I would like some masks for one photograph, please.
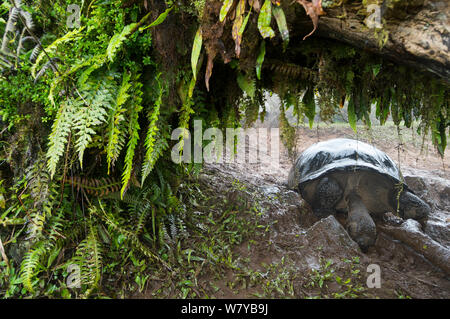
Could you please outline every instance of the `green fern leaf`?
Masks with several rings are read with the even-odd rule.
[[[79,99],[79,106],[74,116],[72,125],[76,135],[75,147],[77,151],[81,167],[83,164],[83,156],[85,150],[91,142],[95,132],[94,128],[107,121],[107,108],[111,108],[114,103],[113,93],[116,88],[113,81],[106,79],[86,83],[86,85],[83,89],[81,94],[84,95],[84,99]]]
[[[102,249],[100,241],[98,240],[98,236],[96,228],[92,223],[91,219],[88,219],[88,223],[89,231],[87,236],[78,246],[75,255],[69,263],[76,263],[80,268],[81,283],[88,286],[88,288],[84,295],[86,297],[90,295],[93,290],[97,287],[101,279],[102,267]],[[91,215],[93,214],[96,209],[93,205],[89,210]]]
[[[29,250],[25,255],[21,263],[20,276],[23,286],[30,292],[34,292],[34,287],[36,283],[35,278],[39,272],[39,268],[40,260],[47,252],[46,247],[42,240],[34,245],[34,247]]]
[[[75,108],[73,100],[70,99],[62,103],[52,127],[52,131],[49,137],[49,147],[47,153],[47,166],[49,170],[52,179],[56,171],[57,165],[61,156],[63,155],[69,134],[71,130],[74,113]]]
[[[156,161],[160,154],[159,152],[155,154],[155,138],[159,130],[157,124],[160,112],[160,107],[162,103],[163,88],[159,82],[159,74],[157,80],[159,87],[159,93],[158,98],[155,103],[153,111],[148,115],[149,124],[144,145],[146,149],[146,153],[142,170],[142,175],[141,184],[143,184],[146,178],[153,168]]]
[[[106,147],[107,160],[108,164],[108,175],[111,167],[117,159],[121,151],[125,144],[125,134],[126,132],[123,127],[125,123],[125,119],[124,114],[126,110],[123,106],[126,102],[130,96],[128,92],[131,86],[130,80],[130,76],[128,73],[124,73],[122,83],[115,100],[115,103],[111,110],[109,118],[109,122],[107,130],[107,134],[108,140]]]
[[[107,50],[107,54],[108,58],[112,63],[114,60],[115,55],[116,57],[117,52],[120,48],[127,37],[135,27],[138,23],[132,23],[132,24],[125,26],[123,30],[119,33],[117,33],[112,37],[110,41]]]
[[[42,51],[37,58],[35,62],[31,68],[31,73],[34,79],[36,76],[36,71],[42,59],[48,55],[51,55],[55,53],[59,45],[72,41],[79,39],[82,36],[78,34],[85,28],[83,27],[74,30],[69,32],[62,37],[56,40]]]
[[[132,102],[131,108],[131,112],[129,126],[129,140],[127,146],[127,151],[125,156],[125,160],[124,169],[122,176],[122,183],[121,196],[122,198],[128,186],[133,168],[133,162],[135,151],[136,146],[139,139],[139,131],[140,127],[138,122],[139,114],[142,109],[142,95],[143,93],[141,89],[143,84],[139,83],[135,85],[135,90]]]

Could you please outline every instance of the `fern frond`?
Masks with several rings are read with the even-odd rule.
[[[0,220],[0,226],[5,227],[9,226],[22,225],[26,223],[26,220],[23,218],[14,218],[2,217]]]
[[[124,73],[122,83],[117,95],[114,106],[111,109],[107,131],[107,141],[106,150],[108,166],[108,174],[110,173],[110,169],[118,157],[125,144],[126,130],[124,126],[125,122],[124,114],[126,110],[123,106],[130,96],[128,92],[131,86],[130,80],[130,76],[128,73]]]
[[[47,230],[48,228],[49,233],[47,238],[48,238],[51,247],[55,246],[58,239],[60,239],[62,235],[63,231],[64,223],[65,221],[63,217],[64,217],[65,210],[61,208],[57,211],[57,213],[53,215],[52,215],[48,223]]]
[[[144,201],[143,205],[140,205],[139,209],[137,211],[139,215],[137,220],[135,234],[138,235],[141,233],[145,225],[145,223],[147,220],[147,218],[149,210],[151,210],[151,206],[149,202],[148,201]]]
[[[158,132],[158,128],[157,123],[160,113],[160,109],[162,102],[163,89],[159,81],[159,74],[157,77],[157,81],[159,85],[159,93],[152,112],[150,112],[148,116],[149,124],[144,145],[146,149],[146,153],[142,170],[141,184],[143,184],[146,178],[153,168],[153,167],[161,153],[163,149],[163,145],[159,143],[159,149],[156,149],[157,152],[155,154],[155,143],[156,139],[155,138]]]
[[[19,8],[13,7],[10,12],[10,13],[5,29],[5,33],[10,32],[14,32],[16,29],[16,24],[19,18],[20,10]]]
[[[76,250],[75,255],[72,259],[72,262],[76,264],[80,267],[80,275],[81,283],[88,286],[88,289],[85,294],[86,298],[96,288],[97,288],[101,278],[102,266],[102,250],[101,243],[98,239],[97,231],[91,220],[88,220],[89,231],[87,236],[78,246]],[[90,207],[90,213],[91,215],[96,208],[94,207]]]
[[[34,63],[38,56],[41,51],[41,47],[38,43],[33,49],[30,56],[29,61],[33,63]]]
[[[24,34],[26,30],[24,27],[20,35],[17,48],[16,51],[16,61],[19,61],[19,55],[21,54],[23,42],[22,40],[24,36]]]
[[[75,147],[77,151],[81,168],[83,165],[83,159],[84,151],[92,141],[92,137],[95,133],[94,127],[106,122],[107,116],[107,108],[110,108],[114,101],[113,93],[116,88],[114,82],[105,78],[105,79],[86,83],[81,94],[84,95],[84,99],[80,101],[80,106],[76,112],[73,119],[73,126],[76,136]]]
[[[128,131],[129,131],[129,140],[127,146],[127,151],[125,156],[125,160],[124,169],[122,176],[122,183],[121,196],[122,198],[128,186],[133,168],[133,162],[135,151],[136,146],[139,138],[139,130],[140,128],[138,120],[139,114],[142,109],[142,83],[138,82],[134,87],[133,97],[131,105],[131,112]],[[137,81],[137,79],[134,80]]]
[[[99,54],[82,63],[74,68],[70,73],[72,73],[78,69],[79,68],[89,65],[89,66],[80,76],[78,80],[78,85],[83,86],[86,82],[91,74],[92,73],[103,66],[107,60],[106,55],[104,54]]]
[[[96,215],[100,217],[107,225],[114,229],[121,234],[123,234],[127,239],[131,240],[132,244],[133,244],[134,248],[138,249],[141,253],[147,257],[157,261],[164,265],[167,269],[171,270],[171,268],[160,258],[147,247],[143,244],[141,242],[136,234],[122,227],[115,219],[111,214],[107,214],[104,210],[103,214],[96,212]]]
[[[72,127],[72,123],[76,106],[74,100],[69,99],[64,101],[61,106],[55,119],[52,127],[52,131],[49,136],[49,147],[47,153],[47,167],[50,173],[52,179],[54,175],[60,158],[63,154],[65,150],[65,146],[67,142],[68,137]]]
[[[94,55],[94,57],[88,59],[84,59],[80,61],[75,63],[73,67],[61,74],[52,81],[50,87],[48,98],[51,101],[52,105],[55,105],[54,97],[54,93],[57,88],[62,87],[61,83],[72,74],[85,67],[91,65],[97,61],[98,57]],[[40,50],[40,46],[38,45],[34,48],[30,58],[35,59],[34,55],[36,49],[36,57]],[[81,78],[85,72],[83,72],[79,79],[80,86],[83,86],[87,79],[87,78],[80,83]]]
[[[51,217],[53,208],[57,197],[56,185],[52,182],[48,173],[45,167],[45,162],[37,160],[34,165],[27,169],[25,176],[28,184],[29,194],[32,200],[32,206],[30,210],[28,227],[27,231],[28,235],[28,239],[32,239],[34,240],[42,238],[45,224],[50,216]]]
[[[29,250],[25,255],[22,261],[20,271],[20,277],[23,285],[29,292],[33,292],[36,282],[35,278],[39,272],[39,267],[40,259],[46,254],[47,250],[44,241],[40,241],[34,245],[34,247]]]
[[[45,73],[48,69],[52,69],[55,73],[56,71],[55,66],[60,60],[61,59],[54,57],[56,58],[51,58],[49,61],[45,63],[41,69],[36,75],[35,80],[34,78],[34,83],[38,83],[37,82]]]
[[[22,1],[20,0],[13,0],[14,4],[15,7],[20,8],[21,8],[22,4]]]
[[[68,183],[74,186],[78,191],[83,190],[85,193],[99,197],[103,197],[108,195],[112,193],[119,193],[121,186],[121,181],[109,177],[107,178],[102,178],[98,179],[92,178],[88,178],[77,176],[72,177],[74,178],[68,179]]]
[[[55,40],[55,41],[45,48],[45,52],[43,51],[39,54],[35,62],[31,68],[31,73],[34,79],[36,76],[36,71],[39,66],[41,62],[47,55],[51,55],[55,53],[59,45],[72,41],[79,39],[81,36],[80,34],[84,27],[82,27],[78,29],[74,29],[74,30],[67,33],[62,37]]]
[[[6,68],[9,69],[13,67],[15,65],[12,62],[0,55],[0,65],[2,65]],[[1,52],[0,50],[0,53],[4,53],[5,52]]]
[[[141,185],[143,185],[145,180],[149,174],[153,169],[156,162],[161,156],[165,150],[169,147],[168,140],[168,135],[163,135],[158,130],[154,138],[154,143],[152,147],[151,154],[147,153],[142,166],[142,170]]]
[[[18,20],[20,11],[20,9],[13,7],[10,11],[8,19],[3,36],[1,48],[1,51],[7,52],[11,51],[8,48],[9,39],[8,35],[11,31],[13,34],[16,29],[16,24]]]
[[[132,24],[125,26],[123,30],[119,33],[116,33],[111,39],[108,45],[107,52],[106,51],[108,58],[111,62],[113,62],[118,50],[119,50],[123,43],[127,38],[128,35],[132,32],[134,28],[137,24],[136,23],[132,23]]]
[[[22,32],[21,39],[20,37],[18,48],[17,46],[16,55],[17,58],[22,54],[22,50],[24,45],[27,41],[30,41],[36,43],[36,41],[34,37],[30,36],[23,36],[25,29],[25,27]],[[30,57],[30,60],[32,63],[37,56],[37,53],[34,52],[36,48],[40,49],[40,47],[38,43],[33,49],[32,53]],[[33,60],[32,58],[33,56]]]
[[[26,27],[30,30],[33,30],[35,26],[33,21],[32,16],[29,12],[24,10],[25,9],[20,9],[19,12],[22,17],[24,22],[25,22]]]

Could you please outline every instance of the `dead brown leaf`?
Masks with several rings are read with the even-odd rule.
[[[233,24],[232,31],[232,38],[234,39],[235,43],[235,49],[236,55],[239,59],[241,48],[242,36],[243,35],[239,32],[242,26],[244,20],[244,16],[246,4],[246,0],[239,0],[239,2],[236,8],[236,16]]]
[[[311,2],[306,0],[296,0],[297,2],[303,6],[305,10],[307,15],[309,16],[313,23],[314,27],[312,31],[303,38],[303,40],[304,40],[310,36],[316,31],[318,24],[319,16],[321,16],[327,14],[323,11],[322,4],[322,0],[312,0]]]

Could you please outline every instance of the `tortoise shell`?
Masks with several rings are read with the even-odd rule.
[[[343,138],[339,138],[317,143],[311,146],[300,155],[294,164],[289,175],[288,186],[296,190],[303,184],[314,180],[324,176],[329,173],[339,171],[370,171],[382,174],[390,178],[394,184],[402,183],[407,188],[401,173],[394,161],[385,153],[374,147],[366,143],[355,140]]]

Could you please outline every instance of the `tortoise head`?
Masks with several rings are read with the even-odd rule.
[[[410,191],[403,191],[399,197],[400,211],[401,217],[405,219],[414,219],[419,221],[423,225],[425,224],[428,217],[431,212],[430,206],[424,201]]]

